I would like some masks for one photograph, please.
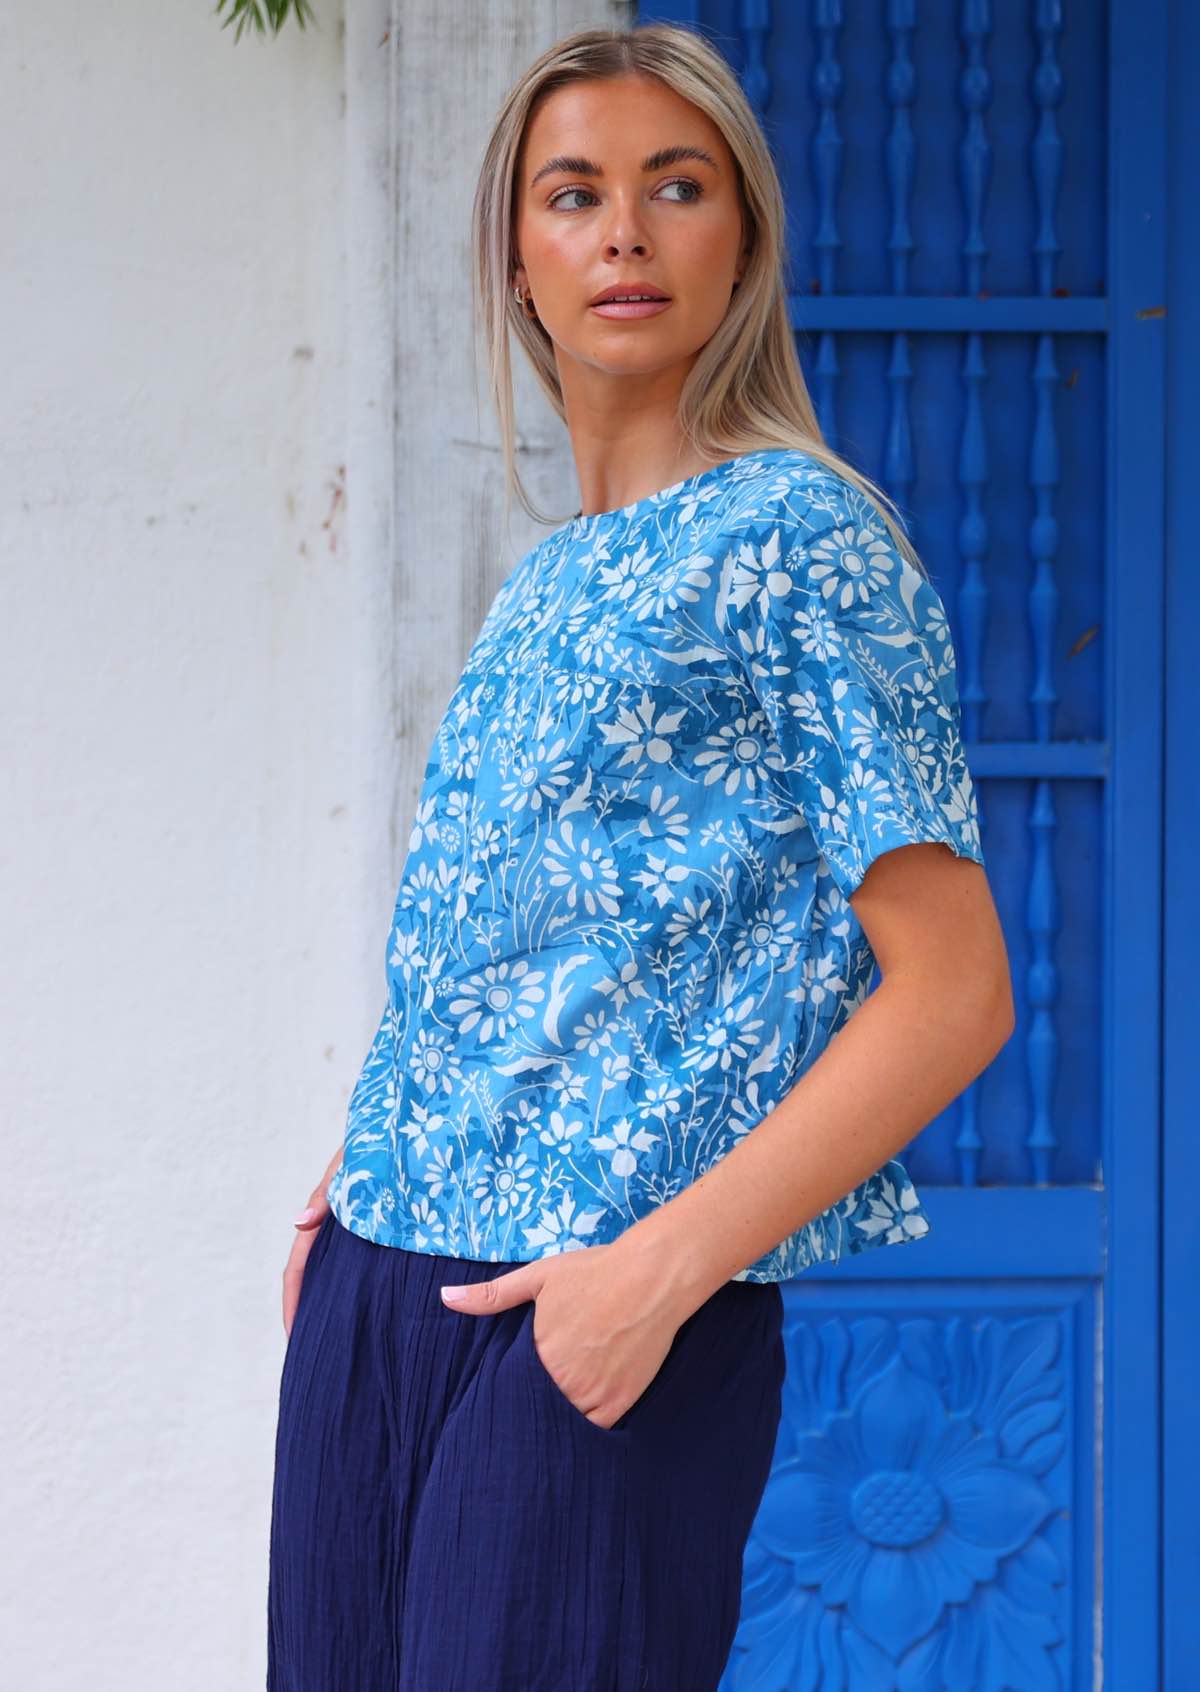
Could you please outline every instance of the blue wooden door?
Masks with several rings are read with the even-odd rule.
[[[785,1412],[771,1478],[746,1556],[742,1621],[723,1685],[727,1692],[1079,1692],[1099,1684],[1150,1692],[1159,1684],[1159,1192],[1162,1050],[1164,148],[1168,10],[1163,0],[794,0],[643,5],[638,16],[698,24],[733,64],[769,132],[789,211],[790,302],[797,343],[826,438],[898,499],[952,620],[968,758],[978,784],[985,855],[1012,957],[1019,1026],[989,1070],[903,1153],[934,1222],[917,1246],[812,1270],[787,1287]]]

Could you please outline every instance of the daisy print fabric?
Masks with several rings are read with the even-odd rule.
[[[338,1220],[367,1239],[412,1250],[495,1261],[525,1260],[609,1242],[712,1166],[777,1105],[866,996],[876,961],[848,899],[880,853],[927,840],[983,864],[974,792],[962,748],[952,640],[938,591],[899,554],[875,508],[847,482],[802,452],[779,448],[735,457],[621,509],[575,518],[519,560],[491,604],[433,742],[386,943],[386,1003],[349,1103],[343,1161],[326,1191]],[[784,1281],[815,1262],[922,1237],[930,1221],[902,1164],[895,1159],[733,1279]]]

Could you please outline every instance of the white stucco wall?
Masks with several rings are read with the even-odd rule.
[[[0,298],[6,335],[0,487],[0,803],[3,825],[1,1098],[10,1184],[4,1230],[0,1634],[6,1684],[28,1691],[257,1688],[264,1680],[267,1531],[282,1332],[278,1283],[297,1210],[340,1140],[346,1102],[381,1003],[387,921],[427,744],[477,622],[529,526],[500,543],[501,484],[493,421],[471,387],[465,222],[487,121],[512,76],[552,39],[583,23],[626,21],[624,5],[510,0],[425,8],[352,0],[316,0],[317,27],[235,41],[206,6],[47,0],[0,11]],[[522,387],[522,434],[538,453],[537,495],[571,510],[570,460],[560,430]]]

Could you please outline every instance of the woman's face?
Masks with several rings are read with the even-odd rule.
[[[699,109],[654,78],[631,75],[606,80],[573,82],[546,97],[527,126],[517,166],[516,249],[519,259],[513,281],[529,294],[554,344],[561,378],[568,379],[570,363],[614,375],[649,375],[681,364],[685,370],[720,325],[743,267],[741,215],[733,159],[719,129]],[[590,302],[615,284],[658,289],[668,300],[653,307],[598,307]]]

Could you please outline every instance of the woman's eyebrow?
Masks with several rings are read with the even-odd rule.
[[[704,149],[698,146],[681,144],[663,148],[649,155],[642,161],[641,168],[644,172],[656,171],[677,163],[692,160],[706,163],[715,171],[719,169],[716,159]],[[584,176],[603,177],[604,172],[601,166],[585,157],[558,155],[547,160],[534,175],[529,184],[531,190],[543,176],[559,172]]]

